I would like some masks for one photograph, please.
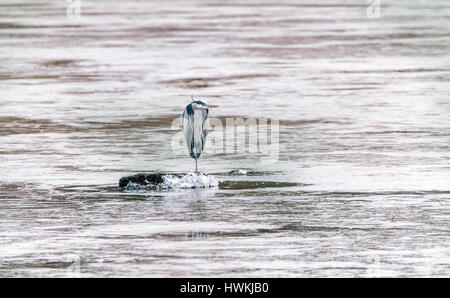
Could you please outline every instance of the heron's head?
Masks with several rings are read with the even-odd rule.
[[[207,109],[216,108],[219,106],[215,105],[210,105],[202,101],[196,100],[198,101],[194,101],[191,103],[193,108],[196,109],[200,109],[202,108]]]

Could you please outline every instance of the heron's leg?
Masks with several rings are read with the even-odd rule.
[[[195,173],[198,173],[198,158],[195,158],[196,165],[195,169]]]

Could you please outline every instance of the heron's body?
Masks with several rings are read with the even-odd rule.
[[[193,101],[191,104],[187,105],[182,117],[183,119],[182,126],[183,124],[183,130],[185,135],[186,143],[190,156],[195,159],[196,163],[196,173],[197,171],[197,161],[204,149],[208,132],[207,130],[209,115],[209,108],[215,107],[217,106],[209,105],[201,101]]]

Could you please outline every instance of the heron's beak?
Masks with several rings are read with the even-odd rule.
[[[219,106],[215,105],[211,105],[207,104],[208,105],[203,106],[208,109],[212,108],[216,108]]]

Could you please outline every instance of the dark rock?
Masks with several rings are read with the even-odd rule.
[[[141,187],[148,188],[155,187],[163,183],[164,182],[163,177],[165,175],[173,175],[179,177],[180,177],[186,174],[176,173],[140,173],[130,176],[122,177],[119,181],[119,187],[122,188],[127,188],[131,182],[132,183],[135,184]]]

